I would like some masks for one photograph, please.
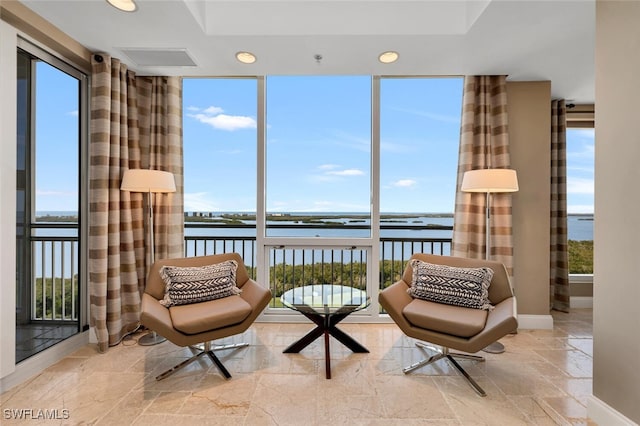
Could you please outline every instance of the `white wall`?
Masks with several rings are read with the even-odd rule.
[[[635,422],[640,423],[640,230],[638,219],[640,215],[640,111],[637,106],[640,94],[640,2],[612,1],[596,1],[596,98],[595,155],[594,292],[594,329],[593,398],[589,404],[589,415],[600,424],[624,424],[617,418],[598,418],[604,413],[611,412],[601,407],[605,406]]]
[[[14,28],[0,20],[0,80],[0,206],[0,242],[0,269],[2,276],[0,283],[0,353],[0,377],[6,376],[15,369],[16,297],[16,262],[15,258],[16,222],[16,69],[16,44],[17,34]],[[14,240],[13,244],[5,243]]]
[[[62,342],[47,350],[41,352],[16,365],[15,361],[16,275],[16,170],[17,156],[16,147],[17,95],[16,91],[17,49],[18,36],[30,38],[4,21],[0,19],[0,269],[1,273],[0,278],[0,393],[28,379],[84,345],[88,342],[88,332],[78,334]]]
[[[16,51],[17,33],[15,29],[3,21],[0,21],[0,175],[0,243],[0,272],[0,331],[0,377],[4,377],[15,370],[15,297],[16,281],[15,275],[16,267],[15,255],[16,191],[16,77]]]

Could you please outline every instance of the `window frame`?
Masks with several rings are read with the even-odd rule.
[[[595,129],[595,104],[574,104],[570,103],[566,105],[566,129]],[[569,280],[570,284],[593,284],[593,273],[589,274],[569,274]],[[594,145],[595,143],[595,136],[594,138]]]
[[[26,204],[30,216],[23,219],[27,223],[28,239],[34,234],[30,228],[32,224],[36,223],[35,183],[35,110],[36,106],[35,81],[35,61],[41,61],[77,80],[78,84],[78,154],[78,188],[77,218],[78,272],[78,311],[77,315],[78,329],[76,335],[89,329],[89,314],[88,235],[88,198],[89,186],[88,177],[90,90],[90,75],[72,65],[66,60],[18,35],[15,47],[16,55],[21,51],[30,58],[31,63],[29,95],[28,139],[27,144],[30,151],[26,173],[26,179],[28,183]],[[27,278],[29,283],[33,279],[30,269]],[[38,353],[37,352],[18,362],[25,361]],[[32,252],[28,258],[31,263]],[[28,268],[34,267],[29,263]]]

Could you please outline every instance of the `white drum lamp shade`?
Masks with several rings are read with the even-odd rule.
[[[505,192],[517,192],[519,189],[516,171],[509,169],[480,169],[468,171],[464,173],[461,187],[461,191],[466,192],[498,193]]]
[[[175,192],[176,190],[174,177],[172,173],[159,170],[135,169],[130,169],[125,171],[121,184],[121,190],[133,192],[143,192],[164,193]]]

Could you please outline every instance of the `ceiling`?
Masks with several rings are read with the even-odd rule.
[[[120,59],[139,74],[199,76],[311,75],[330,74],[391,75],[459,75],[506,74],[514,81],[551,80],[553,97],[577,103],[593,103],[595,95],[594,79],[595,0],[235,0],[136,0],[138,10],[130,13],[118,11],[104,0],[21,0],[24,4],[94,52],[106,52]],[[376,57],[385,50],[396,50],[401,57],[394,64],[381,64]],[[254,64],[243,64],[234,59],[237,51],[250,51],[258,57]]]

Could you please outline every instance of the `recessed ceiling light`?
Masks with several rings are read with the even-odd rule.
[[[378,60],[379,58],[379,61],[386,64],[395,62],[398,59],[399,55],[397,52],[393,51],[387,51],[380,54]]]
[[[135,0],[107,0],[107,2],[116,8],[122,11],[131,12],[135,11],[137,10],[137,6],[134,1]]]
[[[236,53],[236,59],[241,62],[247,64],[251,64],[255,62],[256,60],[256,56],[249,52],[243,51],[241,51]]]

